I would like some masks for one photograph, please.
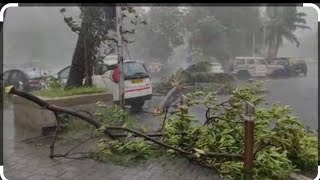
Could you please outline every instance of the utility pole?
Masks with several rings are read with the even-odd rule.
[[[117,33],[117,46],[118,62],[119,74],[120,78],[119,87],[119,103],[120,107],[124,107],[125,103],[124,92],[125,94],[124,87],[124,77],[123,58],[123,44],[122,33],[122,19],[121,6],[122,5],[118,4],[116,6],[116,15]]]
[[[245,179],[248,180],[253,180],[253,172],[252,172],[254,164],[254,117],[255,109],[254,105],[248,102],[247,101],[245,106],[246,108],[244,123],[245,121],[245,140],[244,159]]]
[[[253,41],[252,54],[253,58],[255,55],[255,31],[253,34]]]
[[[263,39],[262,50],[263,56],[266,56],[266,34],[265,25],[263,25]]]

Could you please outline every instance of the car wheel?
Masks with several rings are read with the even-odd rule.
[[[136,102],[132,102],[130,105],[132,110],[142,110],[143,106],[144,106],[145,102],[144,100],[137,100]]]
[[[250,78],[251,76],[248,71],[239,71],[237,74],[237,78],[241,80],[246,80]]]
[[[273,77],[278,78],[282,78],[287,76],[287,74],[284,70],[280,69],[278,70],[273,71],[272,76]]]

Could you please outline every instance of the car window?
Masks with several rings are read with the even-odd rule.
[[[130,63],[125,63],[124,66],[124,74],[129,76],[132,75],[139,73],[145,73],[147,72],[143,64],[142,63],[132,62],[128,62]]]
[[[68,67],[64,69],[58,73],[59,78],[62,79],[67,79],[69,75],[70,69],[70,67]]]
[[[107,72],[108,68],[108,65],[104,64],[100,64],[102,63],[98,64],[97,64],[96,68],[94,70],[94,74],[97,75],[101,75]]]
[[[17,71],[16,74],[16,80],[20,81],[25,82],[27,79],[26,75],[22,72],[21,71]]]
[[[11,72],[10,80],[11,79],[12,80],[16,80],[17,78],[18,72],[15,70]]]
[[[255,64],[255,63],[254,59],[249,59],[247,60],[248,64]]]
[[[245,60],[243,59],[237,59],[236,61],[236,65],[240,65],[245,64]]]
[[[30,79],[35,79],[41,77],[41,74],[40,73],[42,72],[38,71],[27,71],[26,73]]]
[[[265,60],[261,59],[257,59],[256,62],[256,64],[261,65],[266,65],[266,64]]]
[[[9,71],[5,72],[2,76],[2,79],[5,80],[7,80],[9,78],[10,72],[11,71]]]

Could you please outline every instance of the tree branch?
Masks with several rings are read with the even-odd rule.
[[[58,106],[52,105],[42,100],[36,96],[29,93],[18,90],[17,90],[12,86],[13,87],[8,87],[6,88],[10,88],[7,93],[10,94],[14,94],[18,96],[22,97],[37,104],[42,107],[53,112],[55,114],[63,113],[68,114],[72,116],[77,117],[93,125],[97,128],[101,128],[101,125],[96,119],[80,114],[75,111],[64,108]],[[194,156],[194,152],[192,152],[177,148],[169,145],[158,140],[152,138],[150,135],[154,136],[161,136],[158,134],[151,134],[149,135],[135,130],[124,127],[118,126],[106,126],[103,132],[107,135],[112,138],[116,138],[115,137],[110,131],[111,130],[121,130],[132,133],[133,134],[138,137],[141,137],[163,147],[174,150],[180,153],[184,154],[188,156]],[[206,152],[202,154],[203,156],[220,158],[237,159],[243,159],[242,155],[234,154],[218,153]],[[123,137],[123,135],[118,135],[118,137]]]

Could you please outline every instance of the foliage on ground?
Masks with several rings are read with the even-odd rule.
[[[223,102],[217,102],[216,93],[212,93],[196,92],[187,94],[188,99],[187,106],[192,106],[196,104],[204,104],[208,109],[208,117],[205,124],[191,123],[197,120],[192,115],[179,112],[173,113],[165,123],[162,130],[163,136],[158,139],[169,145],[183,150],[192,153],[192,156],[182,154],[172,149],[165,149],[133,136],[129,133],[127,137],[121,139],[111,140],[107,138],[101,140],[97,152],[93,154],[93,158],[101,160],[109,160],[111,159],[122,162],[127,162],[131,160],[145,159],[153,157],[161,151],[166,155],[171,157],[183,155],[206,166],[218,169],[222,176],[237,179],[241,179],[244,173],[243,162],[239,160],[231,160],[226,158],[207,156],[210,152],[242,155],[244,148],[244,132],[243,113],[245,109],[244,101],[253,104],[256,108],[254,115],[255,128],[254,132],[255,156],[255,165],[253,171],[254,179],[288,179],[289,174],[296,170],[313,169],[317,166],[318,152],[317,138],[314,134],[307,131],[300,122],[298,118],[293,116],[289,107],[278,104],[274,104],[269,108],[260,108],[259,105],[263,102],[264,98],[256,93],[261,84],[259,84],[235,88],[229,99]],[[116,122],[121,125],[127,126],[128,115],[123,111],[113,107],[115,111],[110,121],[110,115],[106,115],[100,119],[109,119],[104,122],[104,126],[109,126]]]
[[[114,163],[114,164],[127,165],[133,164],[142,160],[150,158],[159,156],[160,154],[158,148],[152,145],[147,143],[139,138],[134,138],[129,134],[125,139],[118,139],[110,141],[110,139],[106,138],[102,138],[99,142],[97,152],[91,155],[95,159],[103,161],[110,161]],[[97,111],[95,115],[97,116],[99,120],[103,125],[99,130],[103,131],[107,125],[110,126],[120,126],[129,128],[133,128],[133,123],[131,117],[126,113],[118,106],[106,107],[103,103],[99,102],[97,105]],[[114,133],[120,133],[122,132],[112,131]],[[147,130],[141,129],[142,133]],[[129,137],[131,141],[126,141]]]
[[[56,97],[63,97],[76,95],[80,95],[97,93],[101,93],[106,92],[106,89],[95,87],[94,86],[92,87],[83,86],[81,87],[66,89],[65,89],[58,87],[45,89],[34,92],[35,95],[43,97],[47,97],[51,98]]]

